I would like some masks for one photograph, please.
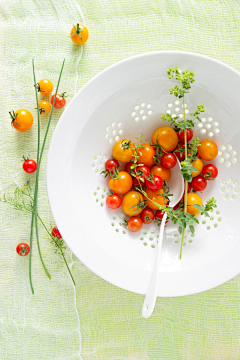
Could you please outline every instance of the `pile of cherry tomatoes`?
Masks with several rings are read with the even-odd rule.
[[[17,131],[22,132],[28,131],[33,125],[33,118],[32,113],[25,109],[20,109],[16,111],[10,112],[11,120],[12,125]],[[41,79],[37,85],[37,89],[40,94],[47,96],[53,92],[53,85],[51,81],[47,79]],[[40,115],[44,114],[48,114],[51,110],[54,100],[54,94],[50,97],[50,102],[46,100],[41,100],[39,103],[39,111]],[[28,173],[34,173],[37,168],[37,164],[35,160],[24,157],[23,167],[24,171]],[[54,106],[54,108],[59,109],[64,107],[66,103],[65,97],[65,93],[57,94]]]
[[[25,109],[20,109],[11,113],[10,114],[12,122],[12,126],[18,131],[23,132],[28,131],[32,127],[33,123],[33,118],[32,113]],[[53,90],[53,85],[51,81],[47,79],[41,79],[37,85],[37,89],[41,94],[46,96],[51,94]],[[51,106],[53,103],[55,94],[53,94],[50,99],[51,105],[47,100],[41,100],[39,103],[39,110],[40,114],[48,114],[51,110]],[[57,94],[54,106],[55,108],[60,109],[64,107],[66,103],[65,97],[65,93]]]
[[[181,162],[185,159],[185,154],[177,150],[184,147],[184,131],[180,129],[177,133],[171,127],[163,126],[154,131],[152,135],[151,143],[144,143],[139,147],[129,140],[121,140],[114,144],[112,151],[113,158],[106,161],[103,173],[110,176],[108,183],[110,193],[106,200],[106,205],[112,209],[116,209],[122,206],[122,211],[131,218],[125,220],[127,226],[130,231],[136,232],[141,229],[143,224],[149,224],[154,221],[160,224],[164,214],[162,211],[158,210],[158,205],[168,205],[168,200],[166,193],[167,183],[171,178],[171,170],[177,163],[177,156]],[[198,157],[192,162],[192,166],[198,171],[192,173],[193,180],[188,184],[187,205],[188,203],[187,211],[192,214],[198,215],[198,210],[191,205],[197,204],[202,205],[202,199],[195,191],[203,191],[207,186],[207,181],[215,179],[218,174],[217,167],[213,164],[208,164],[204,166],[203,161],[211,161],[218,155],[218,146],[211,140],[203,140],[198,149]],[[187,142],[191,141],[193,134],[192,130],[187,130]],[[161,147],[161,155],[157,157],[157,146]],[[144,195],[139,191],[140,187],[144,191]],[[125,163],[124,170],[122,165],[121,163]]]

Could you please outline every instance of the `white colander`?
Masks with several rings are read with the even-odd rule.
[[[182,52],[163,51],[150,53],[130,58],[108,68],[95,77],[80,90],[66,108],[55,130],[49,151],[47,167],[47,181],[49,201],[54,218],[64,239],[75,255],[89,268],[98,275],[116,286],[145,295],[153,266],[159,229],[156,224],[144,225],[139,233],[131,233],[120,224],[124,215],[121,208],[115,211],[107,208],[105,204],[109,182],[100,174],[106,160],[112,157],[112,144],[121,139],[128,139],[134,141],[142,132],[150,142],[154,130],[163,125],[160,115],[166,112],[183,117],[182,101],[169,94],[169,88],[174,86],[176,82],[168,79],[166,72],[168,68],[177,66],[194,72],[196,81],[192,86],[191,93],[186,95],[186,114],[194,112],[198,104],[204,104],[206,111],[201,117],[203,122],[195,126],[194,136],[202,139],[212,139],[218,144],[219,154],[213,162],[219,168],[219,175],[215,181],[209,181],[207,188],[201,195],[203,202],[213,196],[217,199],[217,209],[211,213],[211,218],[198,217],[200,224],[195,226],[196,232],[194,237],[187,231],[184,244],[182,261],[178,259],[181,239],[176,227],[168,222],[164,236],[158,290],[158,296],[179,296],[204,291],[225,282],[240,272],[239,200],[240,176],[238,157],[240,153],[240,103],[239,99],[240,75],[233,69],[215,60],[197,54]]]

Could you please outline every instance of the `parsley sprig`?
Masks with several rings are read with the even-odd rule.
[[[204,215],[206,217],[210,217],[209,212],[210,211],[214,210],[212,209],[217,207],[216,202],[216,201],[213,196],[212,198],[207,201],[206,204],[207,205],[201,205],[201,206],[197,204],[193,205],[193,207],[199,210],[199,214]]]

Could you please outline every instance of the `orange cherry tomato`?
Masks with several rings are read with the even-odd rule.
[[[168,200],[162,196],[161,195],[164,191],[165,190],[161,189],[157,191],[153,191],[147,188],[145,191],[146,191],[147,195],[150,200],[148,200],[145,196],[144,199],[147,199],[146,203],[149,208],[153,210],[159,210],[158,206],[154,204],[151,200],[154,198],[155,198],[156,203],[160,205],[166,205],[168,202]]]
[[[124,171],[120,171],[118,174],[118,178],[114,179],[110,177],[109,181],[109,185],[108,183],[110,190],[119,195],[122,195],[126,193],[131,189],[132,185],[132,178],[128,173]]]
[[[88,30],[85,26],[80,24],[75,24],[77,25],[73,26],[70,33],[71,39],[75,44],[79,45],[83,45],[88,39],[89,34]]]
[[[201,145],[198,149],[198,154],[203,160],[207,161],[211,161],[216,158],[216,157],[218,154],[218,148],[215,142],[211,140],[205,140],[200,143]]]
[[[37,85],[37,88],[38,92],[39,92],[43,95],[49,95],[53,90],[53,85],[51,81],[47,79],[43,79],[42,81],[41,79]]]
[[[114,144],[112,152],[115,159],[121,162],[128,162],[132,159],[134,152],[135,146],[131,141],[127,140],[121,140]]]
[[[164,126],[155,130],[152,136],[152,143],[155,144],[157,143],[157,139],[158,137],[158,142],[166,152],[170,152],[174,150],[177,147],[178,143],[178,138],[177,133],[170,127]]]
[[[203,161],[201,159],[197,159],[192,162],[192,166],[198,171],[196,172],[192,172],[192,177],[194,177],[198,176],[201,172],[203,168]]]
[[[10,115],[12,119],[12,124],[15,129],[21,132],[23,132],[27,131],[32,127],[33,121],[33,117],[31,113],[28,110],[24,109],[20,109],[15,112],[11,113],[10,114]]]
[[[43,100],[39,102],[39,110],[40,114],[42,114],[49,113],[51,110],[51,104],[47,101]]]
[[[201,206],[203,203],[201,198],[198,194],[189,192],[187,195],[187,212],[191,214],[192,215],[198,215],[199,211],[198,209],[191,206],[197,204]]]
[[[130,191],[124,195],[122,199],[122,208],[125,213],[130,216],[133,215],[138,215],[144,210],[139,206],[143,205],[143,198],[142,194],[136,191]]]
[[[154,175],[160,176],[162,179],[163,180],[167,182],[171,179],[171,170],[166,168],[163,166],[159,164],[160,165],[155,165],[149,170],[151,170],[151,174]]]
[[[140,148],[139,149],[139,153],[140,151],[142,155],[141,156],[138,152],[139,157],[137,161],[138,164],[143,164],[148,167],[150,167],[154,165],[154,161],[153,157],[156,153],[156,152],[153,147],[149,144],[142,144],[144,145]]]

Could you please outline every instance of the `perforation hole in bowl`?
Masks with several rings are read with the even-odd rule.
[[[152,106],[152,104],[144,102],[143,101],[140,105],[136,105],[134,108],[134,110],[131,114],[131,115],[135,122],[144,121],[148,120],[153,113]]]

